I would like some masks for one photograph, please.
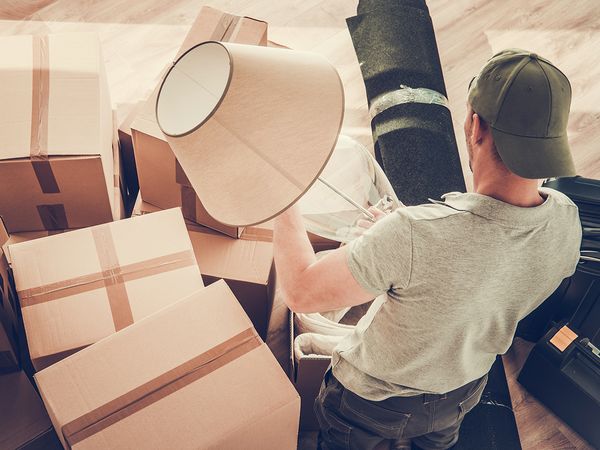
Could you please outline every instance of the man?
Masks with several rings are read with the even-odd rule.
[[[478,403],[495,356],[508,351],[518,322],[552,293],[564,278],[574,273],[579,257],[581,229],[576,206],[564,195],[554,190],[539,188],[541,178],[576,174],[565,134],[572,90],[566,77],[547,60],[526,51],[511,49],[494,55],[470,84],[464,128],[475,192],[445,194],[442,202],[399,209],[381,218],[359,238],[317,262],[306,235],[300,215],[294,206],[275,221],[275,262],[287,305],[296,312],[321,312],[364,303],[383,293],[386,301],[377,303],[357,325],[356,331],[337,346],[314,408],[321,427],[320,444],[323,449],[370,449],[413,444],[423,449],[448,449],[456,443],[462,418]]]

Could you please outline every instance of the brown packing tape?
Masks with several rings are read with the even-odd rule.
[[[255,19],[244,15],[237,24],[230,40],[230,42],[248,43],[250,42],[255,45],[267,46],[267,23],[261,20]],[[261,34],[257,34],[258,24],[263,24],[264,27]],[[254,22],[253,26],[249,26],[250,22]]]
[[[118,258],[111,231],[109,226],[92,227],[91,229],[101,269],[104,274],[103,280],[107,293],[116,332],[134,323],[133,316],[125,284],[119,264]]]
[[[105,271],[72,278],[62,281],[43,285],[38,287],[22,290],[18,292],[22,308],[33,306],[38,304],[56,300],[66,297],[103,288],[105,284],[105,278],[113,275],[112,271]],[[196,261],[193,251],[187,250],[119,267],[118,269],[124,282],[135,280],[195,265]]]
[[[36,35],[32,37],[32,58],[32,114],[30,144],[30,154],[32,157],[39,156],[47,156],[47,137],[48,115],[49,85],[49,52],[48,36],[42,36]]]
[[[246,227],[243,232],[240,238],[243,240],[259,241],[266,242],[273,242],[273,230],[256,227]]]
[[[249,328],[194,358],[172,369],[103,405],[66,424],[62,428],[62,433],[69,448],[76,444],[122,420],[211,373],[260,346],[261,342],[253,328]]]
[[[181,46],[174,60],[176,60],[184,53],[199,42],[195,32],[194,31],[197,27],[202,30],[202,33],[208,33],[207,27],[207,23],[202,23],[203,27],[199,27],[198,21],[202,19],[207,12],[205,8],[210,12],[219,16],[218,20],[211,22],[212,29],[208,39],[201,39],[204,40],[210,40],[217,41],[221,40],[229,25],[232,20],[232,15],[214,9],[209,7],[203,7],[200,14],[192,25],[192,27]]]
[[[223,17],[219,22],[212,33],[211,40],[215,40],[220,41],[224,39],[225,34],[226,34],[235,18],[235,16],[225,13]]]
[[[31,155],[31,163],[42,192],[46,194],[58,193],[60,192],[57,181],[52,170],[51,164],[47,156],[37,156]]]
[[[49,47],[48,36],[41,36],[37,35],[32,37],[32,107],[30,141],[30,154],[32,166],[41,189],[43,193],[60,193],[59,187],[48,158],[48,116],[50,79],[49,78]]]
[[[240,22],[241,17],[235,15],[229,24],[221,40],[224,41],[230,41],[236,30],[239,22]]]
[[[63,204],[47,204],[43,205],[37,205],[38,213],[45,230],[63,230],[68,228],[68,221],[65,208]]]

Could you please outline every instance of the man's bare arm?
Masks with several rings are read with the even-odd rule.
[[[290,309],[296,312],[322,312],[365,303],[373,299],[374,295],[360,286],[348,268],[346,247],[339,248],[318,261],[317,260],[309,240],[297,206],[293,206],[275,219],[274,234],[274,255],[277,274],[284,296],[284,300]]]

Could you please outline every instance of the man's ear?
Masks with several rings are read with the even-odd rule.
[[[483,140],[484,129],[483,128],[482,123],[477,113],[472,113],[472,119],[471,134],[470,138],[472,143],[481,144]]]

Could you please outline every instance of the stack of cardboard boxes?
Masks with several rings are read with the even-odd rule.
[[[112,146],[114,127],[109,94],[98,37],[94,34],[80,33],[44,36],[13,36],[0,39],[0,51],[4,56],[0,64],[0,90],[3,101],[0,119],[0,211],[9,233],[86,227],[119,219],[113,216],[114,170]]]
[[[0,395],[11,407],[0,409],[0,448],[166,448],[296,448],[299,410],[299,396],[262,339],[266,338],[275,289],[271,225],[245,229],[223,225],[207,214],[157,125],[153,113],[157,90],[132,113],[116,134],[97,36],[87,35],[18,36],[0,40],[4,57],[0,65],[0,91],[11,109],[0,116],[0,213],[6,224],[0,227]],[[205,40],[221,40],[258,45],[267,45],[267,23],[203,7],[177,54]],[[336,246],[313,236],[316,248]]]

